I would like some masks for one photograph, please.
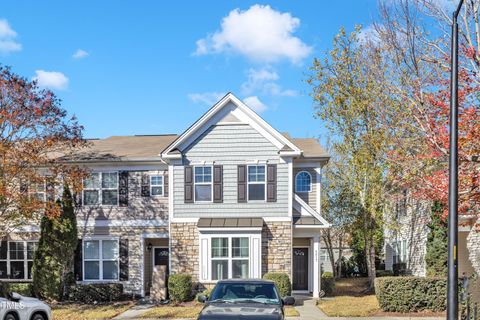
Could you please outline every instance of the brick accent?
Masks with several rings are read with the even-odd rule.
[[[170,224],[171,264],[171,273],[173,274],[184,273],[192,275],[192,281],[194,282],[198,281],[199,263],[199,244],[198,231],[196,223],[172,223]]]
[[[292,222],[265,222],[262,231],[262,275],[268,272],[282,272],[287,273],[291,277],[292,255]]]

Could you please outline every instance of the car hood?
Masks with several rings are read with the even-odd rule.
[[[239,319],[246,320],[250,319],[261,320],[279,320],[283,319],[283,314],[280,306],[272,304],[268,305],[245,303],[228,304],[224,303],[214,304],[211,303],[206,305],[200,314],[198,320],[227,319]]]

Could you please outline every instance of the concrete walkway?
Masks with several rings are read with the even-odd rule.
[[[124,312],[113,318],[115,320],[119,320],[136,319],[140,318],[142,314],[146,312],[156,306],[153,304],[138,304]]]

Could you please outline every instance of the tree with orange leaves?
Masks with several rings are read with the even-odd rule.
[[[58,216],[60,208],[55,203],[55,186],[60,180],[64,180],[77,189],[79,184],[80,171],[71,165],[67,165],[60,160],[59,156],[68,154],[85,143],[82,137],[83,128],[74,116],[69,117],[66,110],[60,106],[60,100],[49,90],[40,89],[35,81],[30,81],[12,72],[9,68],[0,66],[0,237],[23,225],[37,224],[43,213],[51,217]]]

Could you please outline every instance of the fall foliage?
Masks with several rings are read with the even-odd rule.
[[[66,110],[60,106],[60,101],[51,91],[40,89],[34,81],[30,81],[12,72],[9,68],[0,66],[0,219],[0,235],[6,234],[14,228],[25,225],[30,225],[39,219],[42,213],[55,218],[60,212],[60,208],[55,202],[55,186],[60,179],[78,187],[78,178],[81,174],[79,170],[71,165],[67,165],[60,160],[59,156],[68,154],[85,143],[82,137],[82,127],[74,116],[69,118]]]

